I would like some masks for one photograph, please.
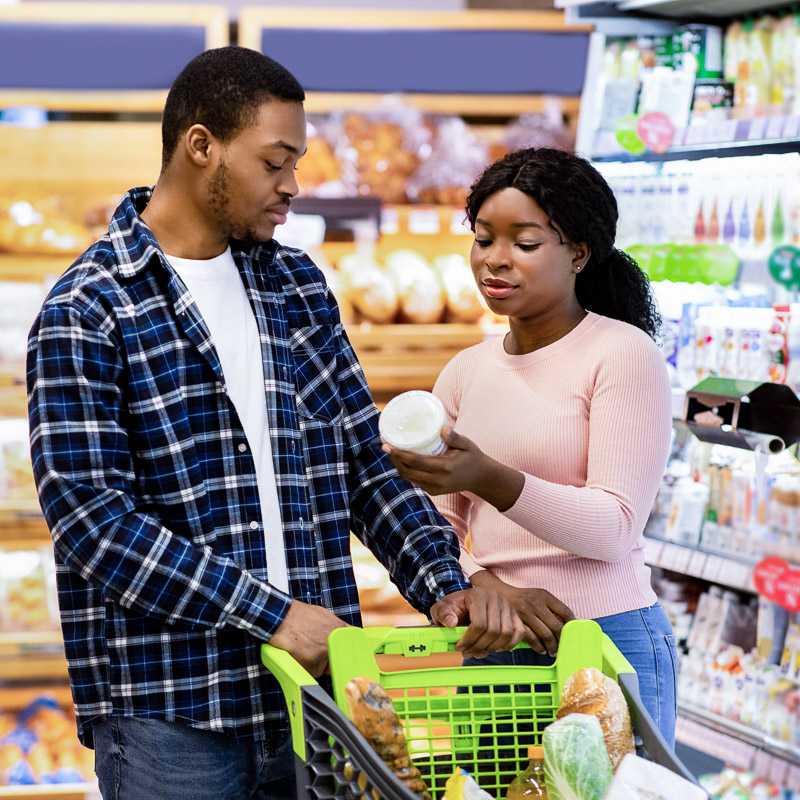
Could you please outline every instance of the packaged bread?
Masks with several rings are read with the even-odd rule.
[[[0,251],[29,255],[54,255],[79,253],[90,244],[91,237],[87,228],[60,217],[45,213],[28,201],[15,201],[5,205],[0,214]]]
[[[434,262],[434,268],[438,274],[445,293],[448,316],[451,321],[466,323],[473,323],[479,320],[484,314],[486,310],[480,293],[467,260],[462,255],[454,254],[440,257]]]
[[[559,719],[573,713],[596,716],[600,723],[611,763],[615,770],[626,754],[635,752],[631,719],[627,704],[620,688],[617,683],[595,668],[585,668],[574,673],[565,685],[557,715]]]
[[[342,281],[341,292],[346,295],[352,305],[366,320],[377,323],[388,323],[393,321],[397,313],[399,305],[398,294],[394,284],[386,272],[382,270],[370,259],[354,254],[342,258],[339,265]]]
[[[388,696],[381,686],[363,677],[357,677],[350,681],[345,689],[351,711],[353,723],[388,767],[409,790],[426,800],[432,800],[427,787],[418,769],[410,757],[403,727]]]
[[[429,324],[441,321],[445,308],[445,294],[438,276],[425,259],[412,250],[398,250],[389,255],[386,261],[386,269],[397,290],[401,314],[405,321],[422,324]]]

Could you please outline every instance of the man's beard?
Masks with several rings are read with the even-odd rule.
[[[245,224],[238,224],[231,219],[230,210],[229,175],[227,164],[223,159],[210,179],[208,187],[208,200],[209,208],[225,236],[230,239],[234,239],[248,245],[255,245],[259,241],[255,232]]]

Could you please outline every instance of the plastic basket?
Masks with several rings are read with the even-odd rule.
[[[508,783],[526,766],[528,746],[541,743],[543,731],[555,718],[564,684],[577,669],[592,666],[618,681],[628,702],[640,753],[692,781],[692,777],[663,740],[640,700],[635,671],[597,624],[591,621],[572,621],[563,628],[557,658],[552,666],[429,667],[382,671],[375,656],[398,656],[408,660],[453,651],[464,629],[424,628],[343,628],[335,630],[328,641],[334,701],[288,653],[265,644],[262,649],[262,662],[278,678],[287,701],[296,760],[297,794],[300,799],[355,798],[413,800],[417,797],[398,781],[350,721],[344,687],[352,677],[365,676],[383,685],[405,727],[410,753],[436,800],[442,796],[445,782],[457,766],[469,771],[484,790],[498,798],[504,797]]]

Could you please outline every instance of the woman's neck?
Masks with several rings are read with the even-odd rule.
[[[505,340],[504,345],[506,352],[512,355],[523,355],[553,344],[574,329],[588,314],[575,298],[565,306],[560,306],[533,317],[519,318],[510,318],[510,331]]]

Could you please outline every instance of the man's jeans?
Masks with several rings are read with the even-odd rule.
[[[288,741],[275,752],[268,752],[263,743],[238,740],[227,735],[194,729],[184,724],[145,719],[112,717],[93,725],[95,745],[95,767],[103,800],[288,800],[296,797],[294,765],[294,755]]]

